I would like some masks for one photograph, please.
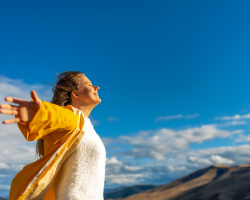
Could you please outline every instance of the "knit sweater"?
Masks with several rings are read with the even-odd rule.
[[[105,173],[105,167],[106,153],[104,145],[100,138],[95,131],[93,126],[89,118],[84,117],[84,126],[82,131],[85,131],[84,135],[80,143],[75,150],[67,159],[61,168],[59,172],[59,177],[61,178],[57,181],[56,188],[56,199],[61,200],[103,200],[104,185]]]

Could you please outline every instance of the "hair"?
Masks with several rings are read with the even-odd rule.
[[[80,85],[80,77],[84,75],[84,74],[78,71],[67,71],[57,75],[57,81],[55,85],[54,84],[52,89],[53,93],[53,97],[51,101],[51,103],[61,106],[64,106],[69,105],[72,103],[71,100],[71,92],[75,90],[79,90],[81,86]],[[43,139],[39,139],[37,140],[36,149],[36,154],[41,158],[44,154],[44,141]]]

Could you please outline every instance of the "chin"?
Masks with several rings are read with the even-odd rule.
[[[97,104],[101,103],[101,99],[99,99],[94,102]]]

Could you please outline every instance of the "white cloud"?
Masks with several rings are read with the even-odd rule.
[[[9,189],[10,182],[16,173],[22,169],[24,165],[32,162],[36,159],[35,156],[35,142],[26,142],[22,134],[18,129],[17,124],[5,125],[0,123],[0,159],[0,175],[7,175],[4,179],[4,183],[0,187],[0,189]],[[30,100],[30,91],[34,89],[42,100],[50,101],[51,96],[51,92],[49,88],[45,85],[33,84],[34,85],[24,83],[22,80],[11,79],[4,76],[0,76],[0,102],[5,104],[4,98],[8,96],[16,97],[21,99]],[[6,115],[0,115],[0,121],[13,118],[12,116]]]
[[[213,118],[216,120],[227,121],[225,122],[217,125],[221,127],[235,126],[239,125],[243,125],[247,123],[246,120],[249,119],[250,119],[250,112],[249,114],[243,115],[241,115],[237,114],[233,116],[229,116],[219,117]]]
[[[243,115],[235,114],[237,115],[231,116],[217,117],[216,116],[215,120],[236,120],[249,119],[250,117],[250,112],[249,114]]]
[[[232,121],[230,122],[226,122],[221,126],[233,126],[246,124],[246,122],[244,121]]]
[[[242,142],[247,143],[245,142],[249,143],[250,141],[250,135],[238,134],[237,138],[234,140],[237,142]]]
[[[115,173],[128,172],[132,173],[141,169],[141,168],[137,166],[127,165],[123,164],[120,160],[119,162],[116,157],[111,157],[110,159],[108,158],[106,159],[106,163],[109,167],[107,171],[108,172]],[[112,168],[112,170],[109,169]]]
[[[240,146],[235,146],[221,147],[204,149],[196,150],[189,150],[186,154],[187,157],[195,157],[201,159],[208,159],[214,164],[234,164],[232,163],[239,165],[245,163],[249,163],[250,161],[250,145],[242,145]]]
[[[107,174],[106,176],[105,183],[109,185],[117,185],[115,184],[124,185],[132,185],[142,183],[144,179],[144,175],[142,174],[132,174],[134,175],[128,174],[123,174],[117,175],[111,174]]]
[[[197,164],[199,165],[203,164],[201,165],[212,165],[212,164],[211,160],[207,159],[200,158],[192,156],[187,159],[189,162],[194,164],[194,166],[197,166]]]
[[[230,159],[224,158],[218,155],[213,155],[212,154],[211,159],[215,164],[226,164],[230,165],[234,163],[235,162]]]
[[[157,130],[142,131],[135,135],[131,136],[121,136],[116,139],[112,140],[116,143],[121,143],[132,146],[132,148],[126,151],[121,153],[122,155],[137,158],[149,158],[157,160],[163,160],[169,155],[174,154],[177,152],[184,151],[189,148],[191,143],[197,143],[201,144],[202,142],[216,138],[226,138],[239,133],[238,131],[234,132],[223,130],[218,129],[215,125],[204,125],[200,127],[190,128],[186,129],[177,131],[169,129],[164,128]]]
[[[30,94],[31,90],[35,90],[40,98],[43,100],[50,101],[52,94],[51,90],[50,89],[49,90],[47,85],[43,85],[37,84],[30,85],[25,83],[21,80],[15,79],[13,79],[0,75],[0,92],[1,90],[0,97],[0,101],[3,102],[5,97],[7,96],[11,96],[16,97],[21,99],[25,99],[29,100],[31,99]]]
[[[112,157],[109,159],[110,158],[106,158],[106,164],[112,165],[113,164],[123,165],[122,164],[122,162],[118,161],[116,157]]]
[[[8,169],[10,167],[5,163],[0,163],[0,169]]]
[[[155,122],[168,121],[178,119],[191,119],[198,118],[199,116],[199,114],[197,113],[193,113],[195,114],[191,114],[185,115],[185,116],[181,114],[173,115],[165,116],[161,116],[156,118]]]
[[[218,155],[211,155],[211,156],[204,158],[203,159],[200,155],[200,157],[196,157],[192,156],[188,157],[187,159],[190,164],[191,162],[193,166],[205,166],[221,164],[229,165],[234,163],[235,162],[230,159],[224,158]]]
[[[142,168],[138,166],[127,165],[118,160],[116,157],[112,157],[109,159],[108,157],[106,160],[106,176],[105,174],[106,179],[105,180],[106,184],[110,185],[123,184],[136,184],[141,182],[144,177],[144,176],[142,172]]]

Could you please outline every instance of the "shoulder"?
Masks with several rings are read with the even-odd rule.
[[[85,117],[84,119],[84,114],[80,109],[76,108],[71,105],[66,105],[68,106],[64,106],[64,108],[70,110],[77,116],[78,120],[78,124],[80,129],[82,129],[82,126],[83,128]]]

